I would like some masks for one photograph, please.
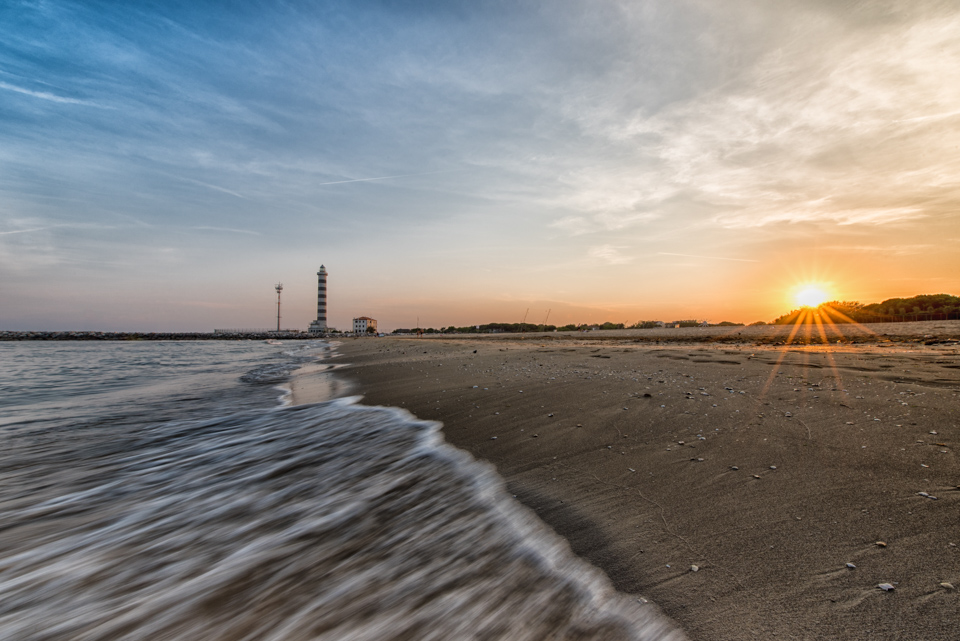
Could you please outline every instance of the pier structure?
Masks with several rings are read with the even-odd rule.
[[[327,333],[326,300],[327,278],[328,272],[322,264],[317,272],[318,280],[317,309],[317,316],[316,320],[311,322],[308,329],[309,333]]]

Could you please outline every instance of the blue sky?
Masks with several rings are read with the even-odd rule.
[[[526,311],[558,322],[689,318],[768,320],[791,307],[791,292],[808,282],[821,283],[839,298],[868,302],[917,293],[960,292],[960,38],[960,13],[951,2],[559,2],[5,2],[0,15],[0,329],[72,329],[207,330],[217,327],[270,327],[275,321],[273,284],[284,281],[284,326],[305,328],[315,312],[315,273],[321,262],[330,270],[330,321],[345,328],[352,316],[371,315],[388,327],[518,321]]]

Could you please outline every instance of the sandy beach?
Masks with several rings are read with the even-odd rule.
[[[339,347],[338,372],[368,404],[402,406],[420,418],[441,421],[447,440],[495,466],[516,498],[569,541],[573,551],[603,570],[618,590],[652,600],[695,640],[776,639],[957,639],[960,624],[960,496],[960,321],[817,329],[802,327],[787,345],[790,327],[704,328],[555,334],[345,339]],[[293,387],[294,402],[310,401],[310,377]]]

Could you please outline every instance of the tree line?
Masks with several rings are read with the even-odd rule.
[[[960,319],[960,297],[947,294],[934,294],[932,295],[919,295],[909,298],[891,298],[879,303],[863,304],[856,301],[832,301],[824,303],[815,308],[802,308],[793,310],[775,319],[772,324],[793,324],[799,321],[803,322],[805,316],[812,312],[821,316],[825,322],[842,323],[914,322],[919,321]]]
[[[609,322],[586,324],[588,323],[570,324],[559,326],[548,324],[518,323],[492,323],[459,327],[453,326],[437,328],[400,328],[393,330],[393,334],[416,334],[421,333],[430,334],[473,333],[507,333],[588,331],[592,329],[610,330],[623,329],[649,329],[666,326],[662,321],[638,321],[630,326],[625,323],[617,323]],[[666,324],[667,326],[694,327],[703,325],[703,321],[691,320],[675,321]],[[712,326],[741,326],[744,324],[725,321]]]

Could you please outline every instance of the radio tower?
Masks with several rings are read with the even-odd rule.
[[[282,283],[278,283],[275,287],[278,296],[277,305],[277,332],[280,333],[280,321],[281,317],[280,313],[281,303],[281,294],[283,287]]]

